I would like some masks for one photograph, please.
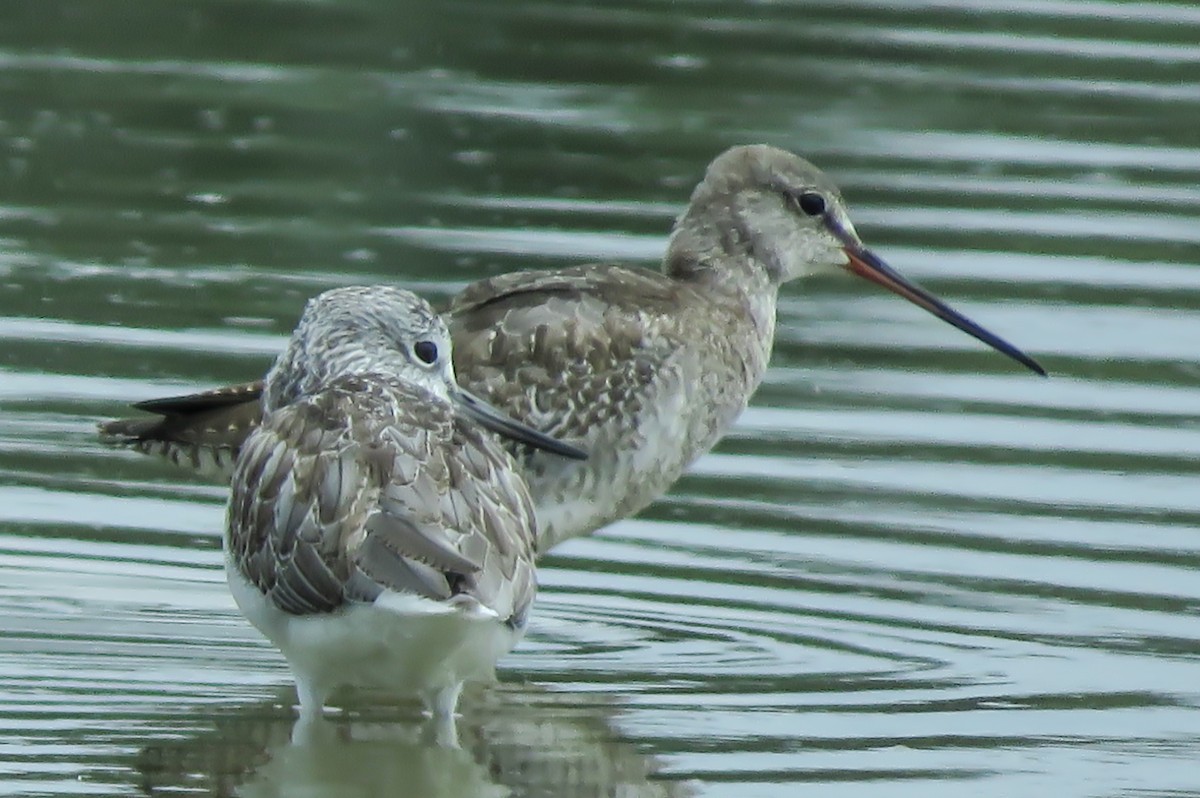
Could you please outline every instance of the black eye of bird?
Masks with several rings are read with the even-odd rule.
[[[431,341],[423,341],[416,342],[413,346],[413,351],[417,358],[427,364],[432,364],[438,359],[438,349],[436,344]]]
[[[823,215],[827,209],[826,199],[819,193],[811,191],[805,191],[797,196],[795,201],[803,213],[811,217],[815,217]]]

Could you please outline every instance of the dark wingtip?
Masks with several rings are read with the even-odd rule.
[[[262,381],[229,386],[187,395],[157,398],[140,401],[130,405],[136,409],[161,415],[193,413],[249,403],[259,399],[262,393]]]

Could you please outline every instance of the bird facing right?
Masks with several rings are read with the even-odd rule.
[[[815,273],[847,271],[886,288],[1042,375],[1043,368],[1026,354],[972,322],[902,276],[861,243],[833,181],[805,159],[768,145],[736,146],[715,157],[674,226],[660,271],[615,264],[596,264],[544,271],[518,271],[473,283],[454,298],[447,319],[455,349],[455,366],[460,383],[514,418],[589,450],[588,462],[568,464],[553,455],[509,444],[527,480],[539,520],[538,552],[638,512],[670,487],[688,466],[716,443],[739,415],[763,379],[773,347],[778,293],[783,284]],[[120,419],[101,426],[108,442],[198,466],[209,462],[223,469],[258,420],[258,386],[250,385],[140,404],[162,419]]]
[[[525,486],[512,460],[484,429],[574,458],[585,454],[504,417],[456,386],[445,324],[421,298],[400,289],[378,286],[333,289],[310,301],[286,349],[266,376],[261,423],[243,445],[234,470],[224,546],[227,578],[241,612],[286,655],[295,676],[303,726],[312,724],[332,691],[341,686],[366,686],[419,697],[442,723],[450,720],[463,682],[489,678],[495,661],[522,636],[536,588],[533,560],[536,520]]]
[[[1039,363],[898,274],[860,242],[837,187],[819,169],[796,155],[763,144],[730,148],[711,163],[673,229],[660,272],[613,264],[596,264],[550,271],[520,271],[477,282],[454,297],[447,319],[454,342],[457,372],[464,385],[518,420],[589,449],[588,462],[567,464],[532,450],[515,450],[536,504],[541,530],[538,551],[633,514],[664,493],[696,458],[710,450],[744,409],[764,377],[773,346],[779,289],[787,282],[825,272],[848,271],[888,289],[1042,375]]]

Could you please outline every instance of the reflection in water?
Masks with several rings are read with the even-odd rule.
[[[469,282],[499,273],[607,258],[653,260],[702,165],[729,144],[767,142],[812,158],[842,186],[860,230],[900,271],[1044,355],[1052,380],[1032,380],[912,308],[847,281],[793,283],[781,294],[775,350],[764,384],[730,436],[642,516],[557,548],[545,564],[531,635],[501,666],[546,689],[501,688],[496,714],[462,724],[468,759],[437,765],[467,783],[534,795],[672,790],[685,781],[712,798],[772,798],[810,788],[843,796],[1194,795],[1200,786],[1197,664],[1200,647],[1200,449],[1197,84],[1200,13],[1190,3],[1066,2],[528,2],[392,0],[158,3],[45,0],[0,6],[0,794],[39,795],[233,792],[281,779],[292,713],[259,704],[288,678],[283,660],[238,617],[220,573],[221,492],[95,443],[94,424],[138,400],[260,376],[306,298],[332,285],[392,281],[443,302]],[[406,714],[381,708],[346,722],[368,768],[390,768],[371,740],[414,750]],[[323,798],[355,798],[324,765],[312,764]]]
[[[495,798],[510,795],[538,798],[603,798],[617,795],[632,798],[684,798],[695,791],[683,782],[656,779],[657,760],[616,738],[609,714],[590,700],[585,710],[570,711],[571,695],[554,694],[555,712],[546,712],[546,694],[533,686],[501,685],[465,693],[458,725],[461,747],[445,746],[430,738],[435,724],[420,720],[415,707],[392,707],[380,703],[325,718],[310,730],[311,737],[304,744],[292,742],[294,714],[287,704],[272,703],[246,706],[216,715],[211,729],[168,741],[153,741],[139,751],[134,762],[143,794],[151,796],[185,793],[250,798],[347,795],[360,796],[418,796],[422,798]]]

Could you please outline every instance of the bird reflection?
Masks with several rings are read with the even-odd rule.
[[[584,798],[618,795],[629,798],[681,798],[694,794],[690,784],[655,777],[662,762],[620,739],[611,722],[615,708],[595,705],[596,697],[550,694],[529,685],[494,685],[465,694],[457,727],[460,747],[444,745],[416,706],[373,703],[307,724],[302,735],[295,734],[290,692],[279,694],[279,700],[194,718],[208,727],[189,737],[150,742],[138,753],[135,764],[145,796],[181,794],[265,798],[269,796],[419,796],[423,798],[497,798],[509,795]]]

